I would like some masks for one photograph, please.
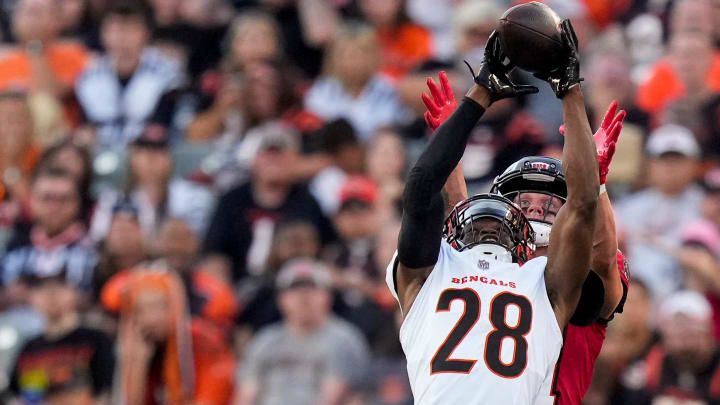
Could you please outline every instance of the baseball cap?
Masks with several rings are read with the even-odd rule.
[[[712,310],[706,298],[702,295],[693,291],[681,291],[673,294],[664,300],[660,307],[659,314],[660,321],[665,321],[670,320],[676,316],[683,315],[694,320],[701,321],[709,321],[712,316]]]
[[[279,272],[276,281],[276,287],[280,290],[286,290],[294,287],[305,286],[313,286],[319,288],[328,289],[331,285],[331,275],[329,270],[326,265],[316,259],[308,258],[301,258],[292,260],[285,264]]]
[[[377,199],[378,190],[376,184],[370,178],[363,176],[349,176],[343,185],[340,190],[340,196],[339,200],[340,204],[340,210],[357,206],[368,207],[373,205]]]
[[[138,147],[162,149],[169,147],[169,141],[166,128],[160,124],[148,124],[143,130],[139,137],[132,141],[131,145]]]
[[[702,220],[691,224],[684,228],[681,233],[682,244],[699,244],[703,246],[713,254],[720,257],[720,232],[714,224],[706,220]]]
[[[649,156],[655,157],[659,157],[667,153],[675,153],[692,158],[697,158],[700,154],[700,149],[693,133],[688,128],[673,124],[668,124],[654,130],[650,135],[647,141],[646,147],[646,151]]]

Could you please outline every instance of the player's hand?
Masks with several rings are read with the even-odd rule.
[[[425,93],[422,94],[422,99],[427,109],[424,115],[426,122],[433,132],[454,112],[457,107],[457,103],[450,85],[449,80],[445,71],[440,71],[439,76],[441,86],[440,90],[432,78],[427,78],[427,85],[430,91],[432,98]]]
[[[558,98],[562,99],[569,89],[577,85],[583,80],[580,76],[578,40],[571,23],[569,19],[564,19],[561,24],[561,36],[565,49],[565,55],[557,68],[549,72],[543,73],[535,73],[534,76],[549,83],[553,91]]]
[[[607,176],[609,172],[609,167],[613,159],[616,148],[616,144],[622,129],[623,123],[626,113],[623,109],[617,112],[618,105],[618,101],[613,101],[606,112],[600,127],[593,136],[597,151],[598,157],[599,176],[601,185],[606,183]],[[560,129],[561,134],[565,135],[564,124]]]
[[[488,90],[490,98],[490,104],[501,99],[508,98],[537,93],[538,89],[534,86],[522,85],[517,85],[513,83],[510,77],[510,73],[515,66],[511,63],[509,58],[504,53],[497,32],[493,31],[488,40],[485,49],[484,59],[476,76],[471,66],[465,61],[473,76],[475,83],[486,88]]]

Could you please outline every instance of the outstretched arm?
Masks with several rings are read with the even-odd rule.
[[[600,127],[593,136],[598,156],[598,169],[600,188],[600,193],[595,221],[591,267],[602,280],[604,288],[604,298],[598,316],[603,319],[610,319],[617,308],[623,295],[622,281],[618,272],[617,253],[617,237],[613,210],[604,186],[615,151],[615,147],[621,131],[624,118],[626,114],[623,110],[617,111],[618,105],[617,101],[613,101],[609,107],[603,119]],[[564,136],[564,126],[559,130]]]
[[[551,233],[545,277],[548,295],[554,308],[558,322],[562,329],[566,326],[578,303],[582,286],[589,272],[597,207],[599,184],[597,155],[586,113],[583,94],[580,89],[579,64],[577,50],[577,40],[569,20],[565,20],[562,25],[563,37],[568,53],[567,58],[559,69],[543,79],[548,81],[558,97],[562,99],[566,134],[563,152],[563,161],[568,191],[567,201],[560,210],[556,219]]]
[[[618,103],[614,101],[609,107],[599,129],[594,136],[595,145],[597,150],[599,174],[599,181],[601,190],[599,198],[595,224],[594,242],[591,267],[602,278],[605,291],[603,305],[599,315],[603,319],[610,319],[617,308],[623,296],[623,290],[622,281],[618,272],[617,253],[618,248],[615,221],[612,207],[604,186],[615,151],[615,146],[620,134],[626,111],[617,112]]]
[[[590,268],[598,197],[599,183],[597,172],[597,160],[591,133],[585,110],[584,101],[579,85],[568,91],[563,99],[563,115],[567,130],[563,152],[563,161],[568,191],[567,201],[560,210],[556,219],[551,233],[545,277],[549,296],[555,309],[557,319],[562,328],[566,325],[575,309],[580,296],[581,288]]]
[[[471,131],[490,103],[489,95],[486,89],[476,85],[446,122],[441,126],[409,173],[403,197],[403,212],[401,228],[398,243],[398,257],[399,263],[396,275],[396,288],[403,312],[407,313],[413,301],[436,262],[439,253],[442,235],[441,231],[444,215],[444,207],[441,190],[450,175],[460,161]]]
[[[437,261],[442,237],[443,205],[441,190],[450,175],[460,161],[472,129],[490,104],[499,99],[527,94],[536,93],[537,89],[530,86],[518,86],[511,82],[508,74],[513,68],[502,54],[497,33],[492,33],[486,46],[485,59],[481,65],[478,75],[474,77],[475,83],[457,109],[440,127],[425,149],[409,174],[403,198],[403,215],[398,244],[398,264],[394,275],[395,285],[402,310],[407,313],[422,285]]]
[[[432,78],[427,78],[427,85],[433,98],[424,93],[422,95],[422,99],[427,109],[424,116],[429,128],[434,132],[457,108],[457,104],[448,78],[446,72],[442,71],[439,73],[440,89]],[[445,204],[444,211],[445,218],[454,207],[458,203],[465,200],[468,196],[466,184],[462,168],[462,161],[460,161],[448,178],[442,190],[443,200]]]

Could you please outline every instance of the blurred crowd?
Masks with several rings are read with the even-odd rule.
[[[385,270],[396,247],[405,174],[431,133],[423,120],[426,79],[445,69],[460,96],[473,82],[462,61],[478,66],[488,37],[503,12],[519,1],[495,0],[0,0],[0,402],[13,404],[256,405],[403,405],[412,403],[398,332],[402,315],[384,282]],[[720,404],[720,0],[545,0],[563,18],[571,18],[580,40],[587,111],[594,130],[612,99],[628,112],[607,186],[615,206],[621,246],[629,258],[633,279],[624,313],[611,322],[586,403],[590,405]],[[541,94],[496,103],[476,126],[462,162],[470,193],[485,192],[495,176],[516,159],[530,155],[560,156],[562,107],[545,84],[517,70],[517,80],[539,86]]]

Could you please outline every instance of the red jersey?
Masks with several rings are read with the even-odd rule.
[[[599,354],[606,335],[607,321],[599,320],[587,326],[579,326],[568,324],[563,348],[559,357],[556,372],[553,391],[551,397],[555,398],[552,405],[581,405],[593,376],[595,362]],[[629,274],[626,261],[622,253],[618,250],[617,263],[623,285],[624,294],[615,312],[621,312],[623,307],[629,285]]]

